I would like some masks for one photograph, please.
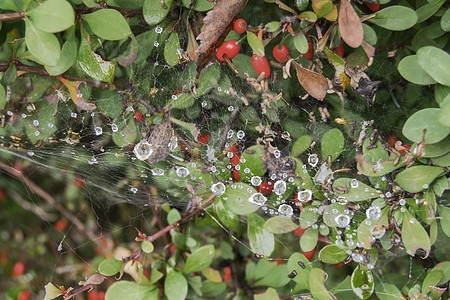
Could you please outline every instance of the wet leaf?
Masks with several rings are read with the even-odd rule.
[[[281,216],[276,216],[266,220],[264,224],[264,228],[269,232],[275,234],[281,234],[291,232],[298,228],[298,225],[294,223],[291,219],[292,218],[288,218]]]
[[[321,140],[321,147],[322,161],[326,161],[330,155],[333,162],[340,156],[344,148],[344,137],[342,133],[339,129],[335,128],[326,132],[323,136]]]
[[[439,211],[440,223],[442,230],[446,236],[450,237],[450,208],[442,205],[439,206]]]
[[[166,297],[170,300],[182,300],[186,299],[186,297],[188,290],[188,283],[185,277],[180,273],[174,270],[170,270],[167,274],[165,279],[164,286],[164,292]]]
[[[122,117],[121,119],[117,119],[113,122],[118,126],[118,131],[113,133],[112,135],[113,141],[117,146],[122,147],[128,146],[130,144],[134,143],[137,138],[138,134],[138,130],[135,122],[133,118],[129,118],[125,121]]]
[[[323,212],[323,222],[329,227],[338,227],[338,225],[336,221],[336,217],[339,215],[344,214],[344,212],[346,208],[345,206],[340,204],[341,203],[333,203],[325,207],[325,208]]]
[[[114,9],[102,9],[91,13],[82,15],[82,19],[87,23],[94,34],[103,39],[108,40],[119,40],[127,38],[131,34],[131,30],[127,22],[124,17],[121,13]]]
[[[405,191],[413,193],[419,192],[423,190],[428,188],[432,181],[444,171],[444,168],[429,166],[422,165],[420,166],[414,166],[405,170],[401,172],[396,176],[395,180]]]
[[[450,86],[450,55],[443,50],[433,46],[426,46],[421,48],[417,51],[417,55],[419,64],[428,75],[432,77],[436,81],[445,86]]]
[[[360,46],[363,40],[364,36],[364,32],[362,24],[352,5],[349,0],[341,0],[340,5],[338,18],[338,22],[340,34],[345,43],[351,47],[356,48]]]
[[[407,210],[403,213],[402,232],[402,241],[407,253],[412,256],[415,256],[415,254],[418,249],[422,249],[426,254],[421,258],[425,258],[429,256],[431,246],[430,243],[430,239],[427,233],[423,227],[415,217]]]
[[[371,270],[367,270],[365,266],[359,264],[354,270],[351,277],[351,283],[352,289],[356,296],[360,299],[366,299],[370,297],[374,290],[374,279]]]
[[[269,287],[264,293],[256,294],[254,295],[254,299],[257,300],[275,300],[280,299],[277,292],[274,288]]]
[[[375,240],[376,236],[380,234],[380,232],[377,232],[377,229],[384,230],[381,228],[388,227],[388,221],[389,207],[387,207],[382,210],[380,219],[370,219],[366,218],[360,223],[357,229],[357,238],[359,243],[362,243],[363,248],[367,249],[371,249],[372,245]]]
[[[317,245],[318,237],[318,229],[314,229],[310,227],[303,234],[300,239],[300,245],[301,249],[305,252],[313,250]]]
[[[187,258],[183,271],[185,273],[189,273],[201,271],[210,266],[214,257],[215,249],[213,245],[207,245],[201,247],[197,249]]]
[[[318,213],[311,210],[303,210],[300,214],[300,227],[304,228],[308,228],[312,226],[317,220],[319,216]]]
[[[173,0],[165,0],[163,6],[160,0],[145,0],[143,6],[143,15],[146,22],[151,26],[155,25],[159,23],[163,20],[165,19],[171,8]]]
[[[414,142],[418,143],[422,141],[423,135],[424,130],[426,130],[425,137],[425,144],[433,144],[438,142],[442,140],[450,134],[450,127],[442,126],[439,122],[439,116],[442,110],[438,108],[427,108],[418,111],[409,117],[403,126],[402,132],[405,137]]]
[[[66,72],[75,62],[77,57],[78,49],[78,45],[77,40],[75,34],[75,27],[71,27],[67,32],[66,42],[64,44],[61,51],[60,57],[58,61],[55,66],[45,66],[46,71],[53,76],[62,74]]]
[[[113,300],[128,299],[139,300],[158,299],[159,289],[158,289],[151,285],[143,285],[130,281],[122,280],[113,283],[107,290],[105,296],[105,300]]]
[[[348,191],[341,194],[338,196],[349,202],[360,202],[379,197],[381,193],[375,189],[355,179],[347,178],[339,178],[334,181],[333,185],[333,189],[336,189],[337,187],[341,187],[345,189],[348,187]]]
[[[255,54],[259,56],[265,56],[264,46],[261,40],[257,37],[255,33],[251,32],[247,32],[247,40],[250,47],[252,48],[253,54]]]
[[[74,25],[75,17],[75,13],[70,3],[66,1],[62,0],[48,0],[30,10],[26,12],[26,15],[29,16],[34,25],[40,30],[45,32],[52,33],[59,32],[65,30]]]
[[[122,267],[123,266],[123,262],[114,258],[110,258],[103,260],[99,265],[98,269],[99,273],[105,276],[112,276],[118,273]]]
[[[247,232],[251,250],[254,252],[261,255],[268,256],[272,253],[275,247],[275,239],[273,235],[264,229],[264,219],[256,214],[251,214],[247,216],[248,225],[247,223]]]
[[[328,87],[328,83],[326,78],[322,75],[313,71],[307,69],[295,62],[293,62],[297,73],[298,80],[303,87],[310,96],[319,100],[323,100],[327,93]]]
[[[31,53],[38,61],[44,65],[55,66],[59,60],[61,51],[60,45],[58,40],[54,34],[46,32],[40,30],[33,24],[31,20],[25,19],[25,40],[27,47]]]
[[[412,27],[417,23],[417,15],[415,11],[410,8],[404,6],[394,5],[385,8],[377,12],[375,17],[368,20],[368,21],[388,30],[398,31],[402,31]]]
[[[80,86],[83,82],[81,81],[71,81],[67,80],[62,77],[58,77],[58,80],[61,81],[68,90],[71,98],[75,104],[75,105],[84,110],[88,110],[88,111],[96,109],[96,105],[92,103],[89,103],[85,101],[81,92],[79,88]]]
[[[256,190],[252,187],[248,185],[243,183],[239,183],[233,188],[229,185],[227,185],[225,193],[221,196],[220,196],[226,206],[234,213],[238,215],[247,215],[258,210],[260,206],[254,204],[249,201],[250,197],[256,193]]]
[[[313,268],[310,273],[309,279],[309,283],[310,291],[312,295],[315,299],[326,300],[336,300],[337,298],[332,293],[327,290],[324,284],[324,282],[326,279],[328,275],[326,272],[319,268]]]
[[[231,211],[224,203],[223,199],[219,198],[215,200],[214,205],[215,210],[218,218],[221,222],[224,225],[228,228],[230,228],[237,231],[240,225],[240,223],[239,216]]]
[[[320,260],[324,263],[332,264],[336,264],[342,262],[348,258],[348,255],[346,249],[344,249],[334,244],[330,244],[321,249],[318,256]]]

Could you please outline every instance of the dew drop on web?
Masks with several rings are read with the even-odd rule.
[[[279,196],[283,195],[286,191],[287,187],[286,188],[286,184],[283,180],[279,180],[274,184],[273,191],[274,193]]]
[[[258,206],[263,206],[267,200],[267,199],[263,194],[259,193],[253,193],[248,200],[251,203]]]
[[[338,227],[343,228],[347,227],[350,223],[351,220],[349,216],[344,214],[339,214],[335,219],[335,221]]]
[[[100,127],[95,127],[94,130],[96,136],[97,134],[97,136],[102,134],[103,132],[102,128]]]
[[[369,207],[366,211],[366,215],[368,219],[371,219],[376,220],[380,219],[381,215],[381,211],[380,207],[376,206],[371,206],[373,207]]]
[[[230,129],[227,133],[227,138],[229,138],[229,139],[233,137],[234,135],[234,131]]]
[[[310,156],[309,154],[308,160],[308,164],[313,167],[314,167],[318,164],[319,160],[317,154],[311,154]]]
[[[353,188],[357,188],[359,186],[359,182],[355,179],[353,179],[355,178],[351,179],[351,187]]]
[[[161,168],[157,168],[152,170],[151,169],[152,175],[156,176],[160,176],[164,175],[164,170],[160,169]]]
[[[305,190],[298,192],[297,197],[298,200],[304,202],[310,201],[312,198],[312,191],[308,189],[306,190]]]
[[[289,218],[293,215],[293,209],[290,205],[284,204],[283,204],[278,207],[278,211],[282,217]]]
[[[253,176],[250,181],[253,186],[259,186],[262,182],[261,178],[258,176]]]
[[[138,160],[145,160],[149,158],[153,152],[152,146],[146,140],[142,140],[137,144],[136,144],[133,150],[133,152]]]
[[[226,187],[225,186],[222,182],[220,182],[212,185],[211,188],[212,193],[216,196],[220,196],[224,194],[225,192]]]
[[[118,130],[118,126],[117,125],[113,123],[112,125],[111,123],[111,128],[112,132],[117,132]]]
[[[238,139],[243,139],[245,136],[245,132],[243,130],[239,130],[236,135]]]

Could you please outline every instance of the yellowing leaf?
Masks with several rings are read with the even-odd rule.
[[[79,85],[83,82],[81,81],[71,81],[67,80],[62,77],[58,77],[59,82],[60,81],[65,85],[69,92],[71,98],[77,106],[84,110],[88,110],[88,111],[96,109],[96,105],[92,103],[89,103],[84,100],[80,91],[79,90]]]
[[[350,0],[341,0],[338,19],[339,29],[342,38],[346,44],[353,48],[356,48],[360,46],[363,40],[364,36],[363,26],[359,17],[356,13],[353,7],[350,3]]]
[[[328,83],[326,78],[322,75],[313,71],[307,69],[295,62],[293,62],[297,73],[297,77],[299,82],[303,87],[309,95],[319,100],[323,100],[327,93],[328,87]]]

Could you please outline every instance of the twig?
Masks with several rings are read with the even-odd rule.
[[[211,195],[205,202],[202,206],[199,207],[189,214],[184,217],[179,221],[169,225],[164,228],[158,232],[150,236],[146,237],[146,240],[152,242],[164,235],[171,230],[176,227],[178,227],[190,220],[193,217],[198,214],[213,203],[215,199],[215,195]]]
[[[7,21],[9,21],[24,18],[25,16],[25,12],[16,12],[14,13],[10,13],[0,14],[0,22]]]
[[[63,215],[74,224],[77,229],[81,232],[85,234],[93,241],[97,243],[98,237],[93,233],[89,234],[90,231],[87,228],[77,217],[67,210],[59,203],[49,194],[45,191],[24,175],[23,176],[22,172],[1,162],[0,163],[0,169],[21,181],[33,192],[38,195],[60,212]]]

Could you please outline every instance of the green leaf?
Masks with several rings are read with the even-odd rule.
[[[281,22],[277,21],[273,21],[268,23],[264,26],[268,29],[266,30],[271,33],[277,31],[281,26],[282,25]]]
[[[117,118],[122,115],[124,103],[124,100],[120,94],[114,91],[110,90],[94,90],[94,96],[96,100],[96,104],[99,111],[105,116],[113,119]]]
[[[247,223],[247,231],[250,247],[254,252],[261,255],[268,256],[273,252],[275,245],[275,240],[273,234],[264,229],[264,219],[256,214],[251,214],[247,216],[248,225]]]
[[[196,11],[207,11],[213,8],[215,3],[207,0],[182,0],[183,5]]]
[[[410,8],[403,6],[398,5],[394,5],[385,8],[377,12],[375,17],[368,20],[368,21],[377,25],[383,28],[394,31],[402,31],[410,28],[417,23],[417,15],[415,11]]]
[[[84,28],[82,26],[81,31],[81,43],[79,49],[77,64],[87,75],[97,80],[108,82],[112,81],[114,77],[115,65],[108,61],[103,60],[101,56],[95,53],[91,48],[91,41],[90,37]]]
[[[25,22],[25,40],[27,47],[31,53],[38,61],[44,65],[55,66],[59,60],[61,50],[59,42],[55,35],[53,33],[49,33],[39,30],[30,20],[26,19]]]
[[[254,284],[256,286],[261,286],[265,287],[266,286],[270,287],[277,288],[284,286],[289,283],[290,280],[287,275],[289,272],[287,269],[285,264],[280,264],[282,265],[275,265],[270,271],[270,273],[266,274],[261,278],[257,280]]]
[[[449,8],[445,11],[444,15],[441,18],[440,24],[443,31],[447,32],[450,31],[450,8]]]
[[[219,198],[223,200],[225,205],[235,214],[240,215],[247,215],[258,210],[267,199],[261,194],[256,192],[254,188],[244,183],[239,183],[232,185],[226,185],[225,193]],[[258,200],[252,202],[248,200],[251,199]],[[262,201],[260,206],[258,205],[259,201]]]
[[[182,300],[186,299],[187,294],[188,290],[188,283],[185,277],[180,273],[172,270],[167,273],[165,280],[164,287],[164,292],[166,296],[169,300]]]
[[[98,269],[99,273],[105,276],[112,276],[118,273],[122,267],[123,266],[123,262],[114,258],[110,258],[103,260],[99,265]]]
[[[324,284],[324,282],[328,276],[326,272],[319,268],[314,268],[310,270],[309,282],[310,292],[315,299],[324,300],[332,300],[337,299],[332,293],[327,290]]]
[[[176,32],[174,32],[170,34],[170,35],[164,46],[164,58],[168,65],[173,66],[177,65],[179,63],[180,51],[180,43],[178,35]]]
[[[326,132],[323,136],[321,140],[321,147],[322,161],[326,161],[329,155],[331,156],[331,160],[334,161],[340,156],[343,150],[344,146],[344,137],[342,133],[339,129],[335,128]]]
[[[318,233],[318,229],[308,228],[303,234],[300,239],[300,246],[303,251],[306,252],[313,250],[317,245],[319,232]]]
[[[249,180],[253,176],[262,176],[267,172],[264,166],[264,162],[261,158],[264,152],[264,147],[261,145],[255,145],[246,149],[242,154],[242,160],[246,161],[240,164],[240,171],[241,181]],[[249,173],[243,172],[247,167],[250,171]]]
[[[154,247],[153,243],[150,242],[146,240],[143,240],[141,243],[141,250],[142,248],[143,252],[148,253],[152,253],[154,249]]]
[[[225,204],[225,201],[218,197],[215,201],[214,204],[215,211],[218,218],[225,227],[238,231],[237,230],[239,227],[240,223],[239,216],[231,211]]]
[[[374,290],[375,285],[374,284],[374,279],[371,270],[368,270],[363,266],[360,263],[354,270],[351,277],[351,283],[352,289],[356,296],[360,299],[366,299],[370,297]]]
[[[169,224],[172,224],[180,220],[181,220],[181,215],[179,211],[175,208],[172,208],[169,212],[167,216],[167,220]]]
[[[75,27],[71,27],[67,32],[67,38],[62,48],[59,60],[55,66],[45,66],[46,71],[53,76],[59,75],[65,73],[75,62],[77,57],[78,49],[77,40],[75,36]]]
[[[444,273],[442,271],[438,270],[432,270],[432,271],[428,273],[426,277],[423,279],[422,286],[422,292],[425,296],[430,290],[430,286],[431,287],[437,286],[443,277]]]
[[[379,197],[381,193],[375,189],[355,179],[347,178],[337,178],[333,183],[333,189],[340,187],[344,188],[349,187],[347,192],[340,194],[339,198],[348,202],[360,202]]]
[[[292,253],[288,260],[287,264],[288,272],[290,272],[294,271],[298,274],[293,278],[292,277],[292,281],[303,284],[305,289],[309,289],[309,281],[304,279],[309,278],[310,272],[312,268],[312,264],[303,254],[298,252],[293,252],[295,253]]]
[[[308,135],[305,135],[301,136],[296,140],[292,146],[291,155],[291,156],[296,157],[297,157],[307,150],[310,146],[312,142],[312,140],[310,136]]]
[[[449,152],[450,152],[450,136],[438,142],[433,144],[426,144],[422,153],[422,157],[427,158],[439,157]],[[416,143],[411,146],[410,152],[412,153],[416,153],[417,144]]]
[[[196,249],[187,259],[183,271],[185,273],[189,273],[201,271],[207,268],[211,264],[214,257],[215,249],[213,245],[207,245]]]
[[[40,30],[45,32],[52,33],[59,32],[65,30],[74,25],[75,17],[75,13],[72,7],[68,1],[62,0],[47,0],[30,11],[26,12],[26,15],[29,16],[34,25]]]
[[[120,147],[124,147],[136,141],[138,134],[138,130],[135,122],[133,118],[129,118],[126,120],[122,119],[116,119],[113,123],[118,126],[118,131],[113,133],[112,135],[113,141],[116,145]]]
[[[334,244],[330,244],[321,249],[318,256],[320,260],[324,263],[332,264],[336,264],[341,262],[348,258],[348,255],[346,250]]]
[[[429,256],[431,246],[430,243],[430,239],[427,233],[423,227],[415,217],[407,210],[403,213],[402,232],[402,241],[406,250],[409,255],[414,256],[416,252],[419,248],[424,250],[427,253],[421,258],[425,258]]]
[[[82,15],[82,19],[87,23],[94,34],[103,39],[108,40],[119,40],[127,38],[131,34],[131,30],[127,22],[121,13],[114,9],[102,9],[91,13]]]
[[[330,0],[313,0],[312,2],[312,6],[313,10],[319,19],[325,16],[330,13],[333,8],[333,2]]]
[[[15,11],[19,11],[22,9],[18,7],[15,0],[2,0],[4,1],[0,1],[0,9]]]
[[[401,172],[396,176],[395,181],[398,184],[407,192],[416,193],[428,188],[432,181],[444,171],[444,168],[438,167],[421,165],[411,167]]]
[[[36,143],[40,140],[44,140],[48,138],[54,134],[57,129],[57,121],[54,116],[55,106],[47,101],[39,101],[36,105],[36,110],[40,113],[35,118],[26,120],[25,127],[25,131],[29,139],[32,143]],[[35,120],[38,120],[38,125],[35,125]]]
[[[384,283],[378,282],[375,286],[375,292],[377,297],[381,300],[404,299],[403,295],[402,294],[398,288],[393,284],[388,283]]]
[[[411,82],[420,85],[427,85],[437,83],[420,65],[417,55],[411,55],[403,58],[400,62],[398,66],[398,70],[402,77]]]
[[[405,137],[414,142],[418,143],[422,141],[423,135],[424,130],[426,130],[425,139],[425,144],[433,144],[438,142],[442,140],[449,135],[450,131],[450,127],[442,126],[439,122],[439,116],[442,110],[438,108],[427,108],[418,111],[411,115],[408,119],[403,126],[402,132]]]
[[[364,23],[363,22],[364,37],[364,41],[373,46],[376,45],[377,41],[377,35],[374,29],[368,25]]]
[[[387,207],[382,210],[381,215],[378,219],[371,217],[371,219],[367,218],[362,221],[359,225],[357,229],[357,238],[359,243],[361,243],[363,248],[367,249],[371,249],[373,243],[377,240],[375,239],[380,239],[384,237],[383,231],[385,232],[384,228],[388,226],[389,207]]]
[[[264,293],[256,294],[254,294],[254,299],[257,300],[275,300],[280,299],[277,292],[274,288],[269,287]]]
[[[107,290],[105,296],[105,300],[121,300],[125,299],[142,300],[155,300],[159,299],[159,290],[153,286],[149,285],[142,285],[135,282],[122,280],[113,283]]]
[[[254,54],[260,56],[265,56],[264,46],[262,42],[254,33],[249,31],[248,33],[247,31],[247,39],[248,43],[252,49],[253,53]]]
[[[450,208],[442,205],[439,205],[439,217],[442,230],[446,236],[450,237]]]
[[[288,218],[281,216],[276,216],[266,220],[264,224],[264,228],[269,232],[275,234],[281,234],[291,232],[298,228],[298,225],[294,223],[291,219],[292,218]]]
[[[421,67],[435,80],[441,84],[448,86],[450,86],[450,54],[443,50],[433,46],[427,46],[420,48],[417,52],[418,61]]]
[[[309,210],[305,210],[300,213],[300,227],[304,228],[308,228],[312,226],[317,220],[319,216],[317,212],[307,209]]]
[[[161,22],[166,17],[170,10],[172,5],[173,0],[165,0],[163,6],[160,0],[145,0],[144,4],[143,5],[143,15],[146,22],[150,25],[155,25]]]
[[[450,152],[441,156],[437,157],[431,159],[434,165],[445,167],[449,167],[450,165]]]
[[[305,35],[301,29],[300,29],[296,31],[294,36],[293,37],[293,42],[296,49],[298,51],[303,54],[307,52],[309,47],[307,39]]]
[[[426,20],[435,14],[439,9],[446,1],[447,0],[432,0],[427,3],[419,8],[420,9],[417,9],[416,13],[418,17],[417,23],[420,23]]]
[[[2,84],[0,84],[0,110],[5,108],[6,103],[6,92]]]
[[[449,100],[445,106],[441,108],[441,111],[438,119],[440,124],[447,127],[450,127],[450,117],[449,119],[450,113],[450,102]]]

